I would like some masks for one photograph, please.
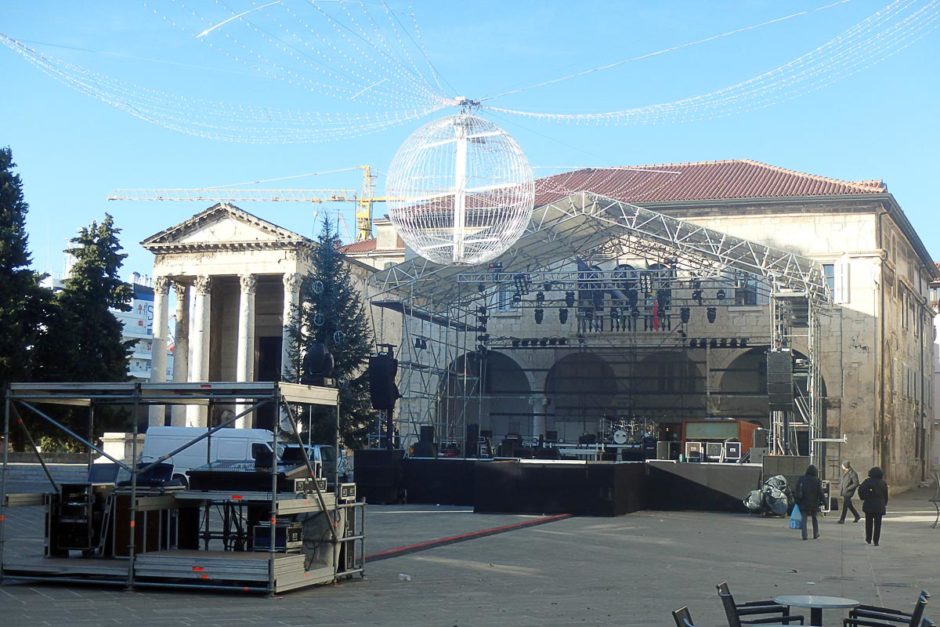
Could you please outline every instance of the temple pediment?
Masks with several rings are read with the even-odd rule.
[[[233,205],[221,203],[213,206],[181,223],[160,232],[144,240],[141,245],[152,253],[175,251],[237,250],[290,249],[313,247],[314,241],[251,214]]]

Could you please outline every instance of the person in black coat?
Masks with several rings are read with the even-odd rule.
[[[801,515],[801,532],[803,540],[807,540],[807,520],[811,517],[813,529],[813,539],[819,539],[817,515],[823,502],[823,492],[817,469],[814,465],[809,465],[804,475],[798,480],[795,493],[796,501],[799,506]]]
[[[867,479],[860,484],[857,494],[862,501],[862,509],[865,514],[865,523],[866,543],[871,544],[873,541],[875,546],[879,546],[882,518],[886,512],[886,507],[888,500],[888,489],[883,472],[879,467],[874,467],[869,470]]]
[[[838,524],[844,524],[846,516],[849,510],[853,513],[855,523],[859,522],[860,516],[852,503],[852,499],[855,495],[859,485],[859,478],[857,473],[852,467],[849,461],[844,461],[842,465],[843,473],[841,480],[840,490],[843,501],[843,506]]]

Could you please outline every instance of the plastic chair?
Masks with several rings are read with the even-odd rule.
[[[778,624],[804,623],[804,617],[800,615],[790,615],[789,607],[777,604],[771,600],[754,601],[742,604],[736,604],[726,581],[716,586],[727,616],[729,627],[739,627],[746,625],[767,623]]]
[[[673,617],[677,627],[695,627],[691,617],[690,612],[687,607],[682,607],[672,612]]]
[[[924,621],[933,622],[924,618],[925,609],[930,596],[927,591],[921,591],[911,613],[889,608],[866,605],[861,605],[851,610],[848,617],[843,622],[843,627],[857,626],[866,627],[896,627],[900,625],[906,625],[910,627],[923,627]]]

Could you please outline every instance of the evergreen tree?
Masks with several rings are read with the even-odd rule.
[[[304,370],[310,366],[303,363],[302,355],[309,353],[313,344],[322,343],[333,356],[334,365],[333,376],[339,390],[340,414],[340,437],[347,446],[358,447],[364,444],[375,414],[371,407],[367,374],[365,368],[372,350],[372,336],[360,294],[353,285],[349,267],[339,249],[340,241],[329,220],[325,220],[317,245],[311,255],[312,273],[303,278],[300,293],[302,306],[294,308],[294,313],[288,327],[290,342],[288,353],[290,361],[283,370],[285,378],[296,382],[315,374]],[[311,442],[332,442],[335,412],[327,408],[315,408]]]
[[[28,381],[32,377],[35,358],[35,345],[45,326],[45,317],[52,293],[38,285],[42,277],[30,270],[31,258],[28,248],[28,236],[26,230],[26,217],[29,206],[24,200],[20,176],[13,173],[12,151],[8,148],[0,148],[0,397],[7,383],[15,381]]]
[[[120,279],[119,272],[125,258],[118,238],[119,230],[114,225],[112,216],[107,214],[100,224],[94,222],[88,227],[83,227],[66,252],[75,260],[61,292],[56,295],[57,309],[50,324],[49,351],[59,353],[61,357],[55,366],[48,367],[45,378],[49,380],[82,381],[123,381],[127,379],[128,354],[131,343],[123,341],[123,326],[110,310],[129,311],[133,294],[131,286]]]

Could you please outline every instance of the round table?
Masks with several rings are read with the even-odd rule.
[[[822,613],[824,609],[841,609],[857,607],[861,603],[853,599],[840,597],[817,595],[782,595],[774,598],[773,601],[778,604],[791,607],[806,608],[810,608],[810,624],[814,626],[818,626],[822,625]]]

